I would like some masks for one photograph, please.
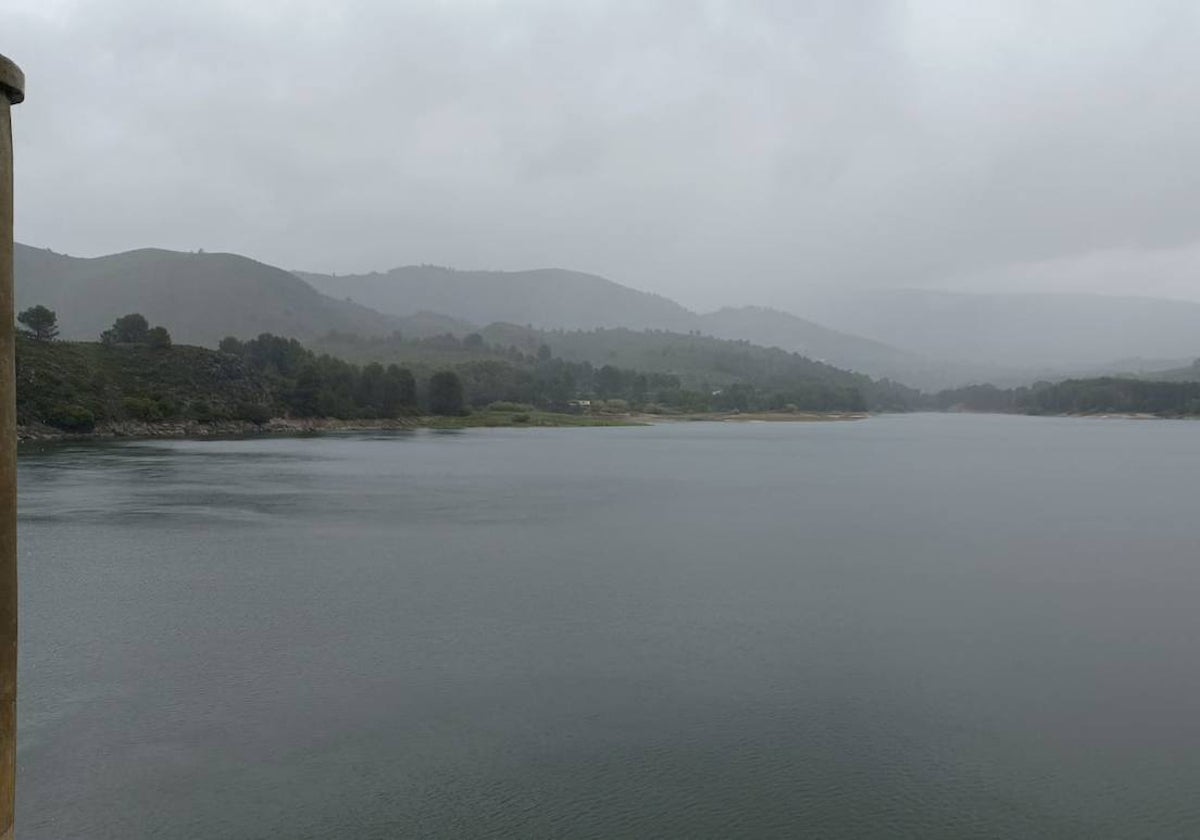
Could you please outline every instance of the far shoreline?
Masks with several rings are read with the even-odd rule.
[[[674,415],[637,413],[604,415],[581,415],[531,411],[527,412],[479,412],[461,416],[441,416],[425,415],[391,419],[273,418],[261,424],[240,420],[227,420],[204,423],[197,421],[123,421],[100,424],[88,431],[69,431],[42,424],[26,424],[17,426],[17,439],[20,446],[41,443],[173,439],[196,440],[303,435],[344,432],[370,432],[491,428],[545,428],[630,427],[694,422],[835,422],[866,419],[871,415],[861,412],[791,412],[699,413]]]

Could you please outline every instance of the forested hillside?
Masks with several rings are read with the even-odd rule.
[[[72,342],[45,342],[18,335],[16,347],[17,414],[19,424],[41,423],[71,431],[88,431],[98,423],[126,420],[150,421],[179,418],[264,420],[278,413],[279,393],[269,379],[234,356],[192,346],[175,346],[162,349],[145,345]]]
[[[889,381],[879,381],[781,350],[693,334],[617,329],[578,331],[539,331],[507,324],[496,324],[462,338],[450,335],[415,341],[399,336],[371,339],[328,334],[313,345],[325,353],[353,360],[403,363],[415,368],[453,363],[478,371],[481,365],[504,365],[537,369],[548,358],[572,365],[580,393],[596,391],[591,372],[608,368],[664,377],[674,386],[646,396],[633,378],[619,394],[599,394],[637,401],[645,400],[671,408],[686,406],[688,410],[781,409],[790,405],[801,409],[830,410],[854,407],[875,410],[906,410],[920,397],[917,391]]]
[[[517,412],[535,409],[573,413],[641,411],[659,413],[774,410],[793,411],[857,411],[883,407],[895,394],[864,378],[798,358],[758,370],[751,356],[726,358],[729,380],[721,387],[695,386],[674,373],[561,358],[544,345],[531,352],[488,344],[478,334],[463,341],[451,336],[426,339],[332,337],[326,342],[362,364],[309,350],[297,340],[265,334],[247,341],[227,336],[217,350],[173,344],[163,328],[145,329],[146,319],[130,315],[142,324],[138,339],[131,341],[116,328],[106,331],[103,342],[64,342],[19,335],[17,343],[18,420],[22,425],[41,424],[72,432],[86,432],[99,425],[125,421],[264,422],[272,418],[386,419],[424,414],[458,415],[502,404]]]
[[[394,366],[357,366],[326,356],[317,356],[296,341],[266,334],[248,342],[228,338],[219,351],[191,346],[110,340],[99,343],[44,341],[19,334],[17,341],[17,386],[18,422],[25,425],[39,423],[70,431],[87,431],[99,424],[127,421],[147,422],[189,420],[203,423],[231,420],[261,423],[275,417],[358,419],[384,419],[413,415],[430,408],[428,391],[424,403],[418,402],[418,387],[411,371]],[[460,397],[455,413],[463,408]]]

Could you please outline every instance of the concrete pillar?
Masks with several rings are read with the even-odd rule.
[[[10,107],[24,99],[24,78],[20,69],[0,54],[0,840],[12,840],[14,831],[17,661],[17,601],[16,484],[16,427],[14,345],[13,239],[13,182]]]

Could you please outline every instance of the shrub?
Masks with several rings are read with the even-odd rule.
[[[452,371],[442,371],[433,374],[429,380],[428,395],[430,414],[445,416],[461,416],[467,413],[465,405],[462,382],[458,375]]]
[[[499,401],[491,403],[487,407],[488,411],[500,413],[515,413],[528,412],[532,411],[532,406],[521,403],[506,401]]]
[[[145,343],[149,329],[149,325],[145,317],[138,313],[131,313],[115,320],[113,327],[101,333],[101,341],[106,344]]]
[[[243,401],[238,403],[233,415],[233,419],[251,422],[257,425],[261,425],[267,422],[275,415],[269,406],[259,403],[255,403],[247,401]]]
[[[51,409],[46,418],[46,424],[67,431],[85,432],[93,430],[95,426],[95,417],[91,410],[77,404],[58,404]]]
[[[169,419],[177,417],[181,414],[181,406],[175,399],[168,395],[155,395],[153,398],[157,405],[159,414],[161,419]]]
[[[146,337],[146,344],[153,349],[166,349],[171,347],[172,343],[169,333],[163,326],[157,326],[148,330]]]
[[[163,419],[162,408],[157,401],[143,397],[128,397],[122,400],[122,406],[124,413],[133,419],[146,422],[151,422]]]
[[[213,410],[211,404],[207,401],[202,399],[192,400],[188,408],[188,415],[193,419],[201,423],[207,423],[211,422],[215,419]]]

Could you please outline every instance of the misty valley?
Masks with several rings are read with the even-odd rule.
[[[725,418],[764,412],[781,416],[874,412],[957,411],[1044,414],[1126,414],[1178,417],[1200,414],[1200,368],[1185,359],[1138,363],[1070,363],[1050,351],[1040,367],[1015,367],[1027,337],[1012,332],[1010,351],[996,350],[992,363],[923,356],[819,325],[779,311],[751,308],[698,315],[673,302],[595,276],[563,271],[463,272],[416,266],[376,275],[339,278],[284,271],[233,255],[147,250],[84,260],[18,245],[15,278],[24,327],[17,343],[18,420],[24,440],[74,436],[199,436],[371,425],[568,425]],[[1182,353],[1200,332],[1200,309],[1190,321],[1177,308],[1139,328],[1156,330],[1155,348]],[[1127,331],[1100,331],[1113,355],[1129,348]],[[942,320],[914,331],[946,331],[962,313],[942,306]],[[309,281],[332,293],[348,292],[380,308],[320,293]],[[1111,318],[1127,318],[1114,298]],[[1092,300],[1081,317],[1096,318]]]

